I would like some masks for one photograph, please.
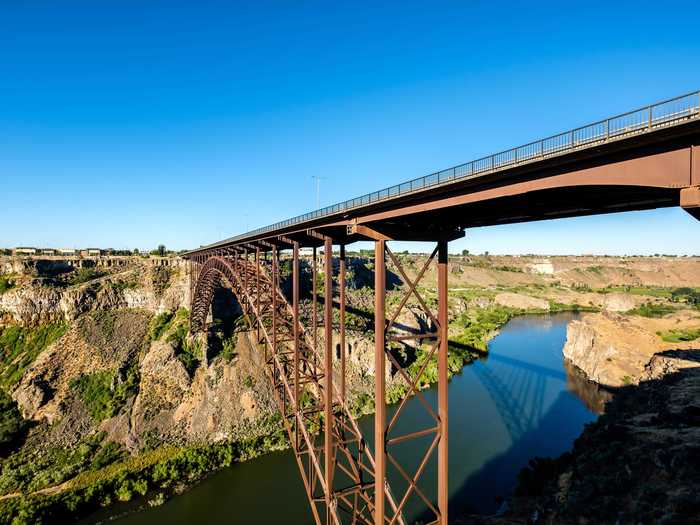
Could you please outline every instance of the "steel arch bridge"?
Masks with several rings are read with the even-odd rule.
[[[376,525],[403,523],[407,499],[418,498],[433,516],[432,523],[448,523],[448,312],[448,243],[470,227],[635,210],[679,206],[700,220],[700,92],[694,92],[616,116],[248,232],[186,253],[191,282],[191,330],[204,329],[212,295],[220,279],[229,280],[255,332],[288,437],[292,445],[316,524],[372,523]],[[374,243],[374,322],[375,354],[374,371],[385,371],[390,363],[408,386],[395,414],[389,420],[386,408],[386,373],[375,373],[373,446],[363,437],[347,405],[345,351],[334,359],[333,340],[345,350],[345,246],[360,240]],[[429,345],[429,355],[438,362],[438,407],[430,407],[419,388],[425,367],[412,377],[387,350],[390,344],[417,340]],[[393,241],[431,241],[436,247],[415,280],[411,280],[387,244]],[[409,396],[417,396],[430,412],[433,424],[403,435],[396,435],[397,422]],[[300,316],[300,248],[312,248],[312,319]],[[393,452],[396,446],[409,440],[428,438],[430,445],[413,472],[400,464]],[[410,299],[419,305],[433,328],[422,334],[408,333],[396,321]],[[386,303],[387,260],[403,279],[404,295],[397,308],[388,311]],[[292,299],[288,301],[280,288],[280,252],[292,256]],[[427,464],[437,461],[436,501],[421,483]],[[387,480],[388,469],[403,482],[400,493],[394,493]],[[437,309],[420,294],[425,286],[437,291]],[[322,306],[316,280],[319,264],[323,265],[324,282]],[[338,290],[334,290],[334,246],[339,248]],[[499,385],[484,375],[484,379],[498,398]],[[436,282],[427,282],[427,275],[437,275]],[[324,247],[321,262],[317,248]]]

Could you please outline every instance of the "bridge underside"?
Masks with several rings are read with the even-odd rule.
[[[189,252],[192,289],[192,326],[195,331],[204,325],[216,271],[231,281],[265,353],[282,416],[298,461],[316,523],[403,523],[408,499],[417,498],[430,514],[423,522],[447,524],[448,508],[447,471],[447,384],[448,378],[447,315],[447,242],[463,236],[466,228],[596,214],[679,206],[700,220],[700,120],[670,126],[654,126],[650,112],[649,125],[644,134],[632,133],[620,140],[596,142],[578,150],[573,139],[568,154],[514,163],[479,177],[468,177],[334,213],[255,232]],[[386,408],[386,373],[375,373],[375,418],[373,451],[359,431],[347,404],[345,385],[345,245],[358,241],[373,241],[375,248],[375,356],[374,371],[394,368],[406,383],[396,415],[388,418]],[[423,268],[413,283],[386,243],[391,240],[436,242],[436,248],[427,264],[436,266],[435,273]],[[418,395],[431,417],[431,426],[396,436],[397,420],[408,396]],[[300,315],[299,248],[312,248],[312,315]],[[411,472],[399,463],[393,453],[394,446],[411,439],[427,439],[426,454]],[[395,321],[409,302],[422,309],[430,327],[425,334],[407,333]],[[406,370],[389,349],[408,340],[425,349],[425,366]],[[387,261],[403,279],[405,298],[391,309],[385,304]],[[433,408],[422,396],[418,387],[430,362],[438,368],[438,405]],[[292,263],[292,298],[281,292],[279,271],[281,252],[289,252]],[[437,462],[437,488],[429,491],[421,484],[429,462]],[[323,294],[317,289],[318,255],[323,246]],[[403,483],[400,489],[387,485],[388,469]],[[421,296],[419,289],[437,290],[431,301]],[[425,283],[425,275],[437,275],[437,282]],[[336,340],[342,350],[336,359],[333,352]]]

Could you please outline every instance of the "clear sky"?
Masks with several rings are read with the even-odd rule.
[[[30,245],[150,248],[160,243],[176,249],[195,247],[316,208],[315,176],[320,177],[322,206],[662,99],[700,89],[700,4],[696,2],[381,2],[151,1],[76,1],[0,2],[0,246]],[[700,224],[678,209],[475,229],[450,249],[498,253],[700,253]]]

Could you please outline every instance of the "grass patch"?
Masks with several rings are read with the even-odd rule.
[[[0,295],[6,292],[15,286],[14,280],[11,276],[7,275],[0,275]]]
[[[685,329],[675,329],[663,332],[657,332],[663,341],[673,343],[686,342],[693,341],[700,338],[700,327],[695,328]]]
[[[647,302],[634,309],[625,312],[629,315],[636,315],[651,318],[660,318],[670,313],[674,312],[676,308],[670,305],[664,304],[659,304]]]
[[[102,277],[106,274],[94,268],[81,268],[71,274],[68,280],[68,285],[79,285]]]
[[[136,359],[132,359],[123,371],[102,371],[81,376],[71,381],[70,385],[78,394],[85,404],[95,422],[100,422],[118,414],[130,396],[135,395],[138,389],[139,375]]]
[[[69,326],[61,322],[43,325],[36,328],[21,327],[13,325],[0,330],[0,385],[3,389],[8,390],[18,383],[27,367],[33,362],[40,353],[64,334]]]

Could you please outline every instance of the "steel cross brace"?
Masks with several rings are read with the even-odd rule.
[[[376,505],[375,525],[382,525],[387,521],[391,525],[400,521],[402,511],[412,495],[418,496],[433,515],[432,523],[447,525],[448,513],[447,459],[448,447],[448,406],[447,402],[448,360],[447,275],[447,241],[439,241],[437,246],[420,271],[414,281],[408,277],[400,261],[387,246],[385,239],[377,239],[375,243],[375,400],[376,404],[375,421],[375,482],[378,487],[386,483],[387,468],[389,463],[407,484],[407,489],[399,500],[397,508],[386,516],[382,491],[375,490]],[[408,400],[414,395],[425,408],[434,423],[429,427],[396,437],[390,435],[401,415]],[[396,321],[411,297],[414,297],[421,309],[432,322],[434,330],[426,334],[394,335],[400,331]],[[387,348],[387,343],[396,343],[413,339],[422,342],[433,339],[423,357],[424,361],[413,376]],[[430,443],[422,456],[418,468],[410,475],[391,451],[396,444],[433,435]],[[386,397],[385,370],[387,356],[407,387],[396,411],[387,426],[385,401]],[[387,254],[402,278],[406,290],[397,308],[387,322],[386,315],[386,258]],[[419,282],[423,279],[428,268],[435,260],[437,254],[437,265],[438,315],[430,309],[418,289]],[[437,413],[419,390],[426,368],[436,355],[438,371],[438,402]],[[419,483],[430,460],[437,448],[438,468],[437,491],[437,506],[427,495]]]

